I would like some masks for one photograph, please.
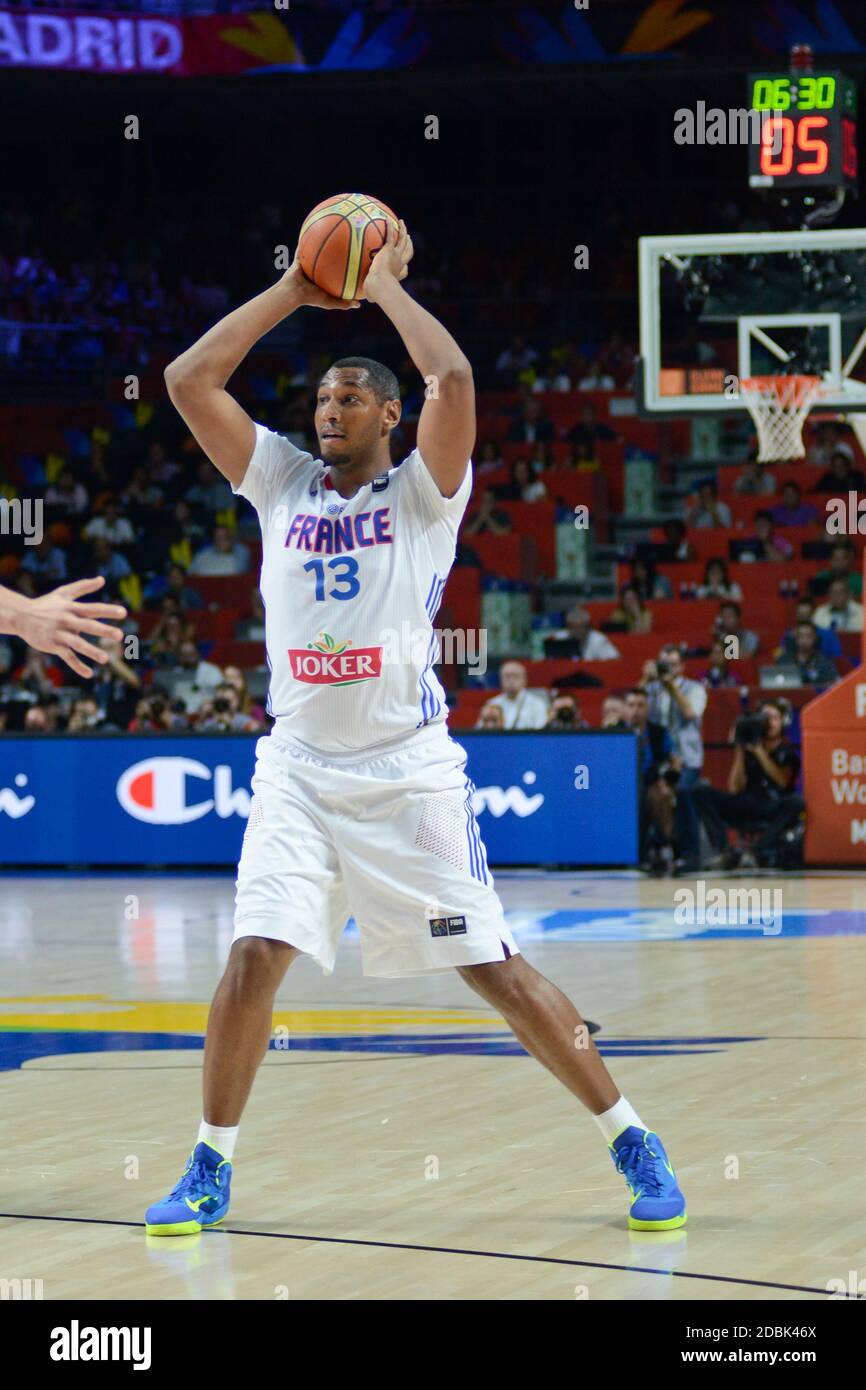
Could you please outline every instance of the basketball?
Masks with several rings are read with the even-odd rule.
[[[299,259],[304,274],[325,292],[337,298],[352,300],[361,292],[373,256],[386,241],[388,221],[397,224],[398,218],[387,205],[367,195],[356,193],[344,193],[325,200],[312,209],[302,225],[299,243]]]

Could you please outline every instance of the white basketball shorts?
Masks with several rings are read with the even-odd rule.
[[[261,936],[286,942],[312,957],[329,974],[333,969],[339,939],[350,914],[360,929],[364,975],[392,977],[431,973],[461,966],[503,960],[519,953],[496,895],[471,803],[472,787],[464,772],[466,755],[441,724],[429,726],[385,753],[319,756],[288,736],[271,734],[258,740],[251,809],[238,870],[234,938]]]

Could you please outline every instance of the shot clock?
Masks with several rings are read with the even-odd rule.
[[[844,187],[852,189],[857,187],[857,88],[852,79],[837,71],[816,72],[798,71],[786,75],[762,73],[749,76],[749,107],[760,114],[760,141],[749,145],[749,182],[751,187],[768,189]]]

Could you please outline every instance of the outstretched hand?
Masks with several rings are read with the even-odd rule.
[[[17,625],[18,634],[32,647],[39,651],[59,656],[74,672],[83,677],[90,677],[94,672],[79,658],[83,655],[102,666],[108,661],[108,654],[88,641],[83,634],[108,638],[117,643],[123,638],[123,630],[106,625],[105,619],[123,620],[127,609],[117,604],[79,602],[82,597],[102,587],[105,581],[101,576],[66,584],[41,597],[29,599]]]

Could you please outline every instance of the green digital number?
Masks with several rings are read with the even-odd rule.
[[[797,106],[799,110],[824,110],[832,108],[835,104],[836,90],[836,79],[830,75],[817,76],[813,74],[801,74],[797,80],[798,92]]]
[[[788,109],[791,104],[790,89],[790,80],[786,77],[780,78],[756,78],[753,89],[752,109],[781,111]]]

